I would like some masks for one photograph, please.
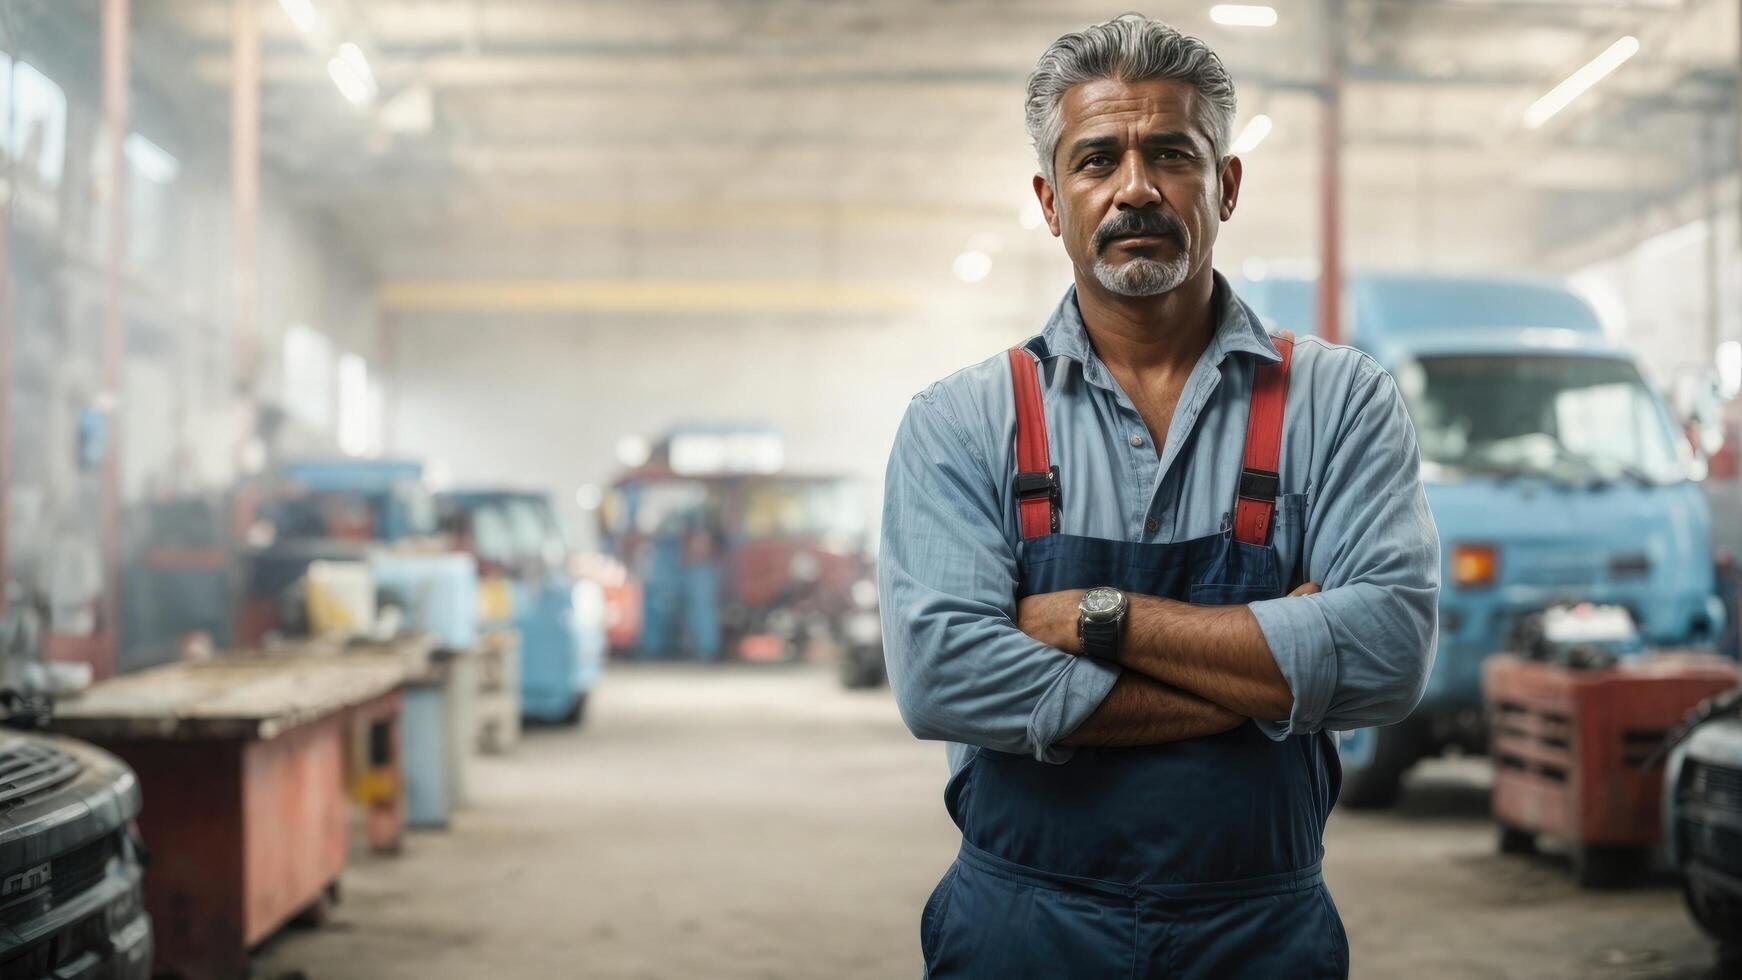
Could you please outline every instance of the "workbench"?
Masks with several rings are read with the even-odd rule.
[[[347,762],[358,726],[392,733],[409,657],[389,644],[361,653],[335,654],[336,647],[313,645],[284,652],[225,655],[216,659],[172,664],[112,679],[56,706],[54,730],[93,742],[125,760],[138,774],[145,802],[138,823],[150,855],[145,896],[156,934],[156,971],[193,980],[243,978],[248,972],[248,950],[302,912],[322,910],[333,897],[348,849]],[[392,742],[376,750],[397,751]]]

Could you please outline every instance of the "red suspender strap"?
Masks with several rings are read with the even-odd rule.
[[[1294,340],[1292,332],[1284,331],[1272,339],[1282,358],[1276,363],[1262,363],[1255,369],[1244,455],[1234,519],[1234,531],[1237,541],[1262,546],[1267,542],[1280,487],[1279,466],[1288,378]]]
[[[1018,499],[1022,537],[1027,538],[1043,536],[1057,531],[1058,486],[1056,469],[1050,463],[1045,417],[1036,358],[1021,346],[1008,350],[1015,396],[1017,465],[1015,488]]]

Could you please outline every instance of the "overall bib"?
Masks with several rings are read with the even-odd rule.
[[[1326,733],[1272,740],[1249,722],[1223,734],[1142,748],[1080,749],[1063,765],[981,748],[953,777],[945,793],[949,811],[963,834],[962,850],[926,904],[920,929],[927,976],[934,978],[1311,978],[1347,976],[1348,952],[1342,924],[1320,875],[1323,827],[1337,796],[1341,775],[1334,744]],[[1018,491],[1025,544],[1020,564],[1022,596],[1107,585],[1132,593],[1206,604],[1244,603],[1286,595],[1293,585],[1268,538],[1279,481],[1276,474],[1292,337],[1277,338],[1282,362],[1257,368],[1234,526],[1211,536],[1164,545],[1058,534],[1057,473],[1049,464],[1035,354],[1020,347],[1010,351],[1017,396]]]

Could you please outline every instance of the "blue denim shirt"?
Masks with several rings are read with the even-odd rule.
[[[1013,490],[1015,411],[1007,355],[1002,352],[934,384],[913,399],[896,436],[887,471],[879,574],[886,659],[903,720],[918,737],[958,743],[950,755],[958,769],[978,746],[1062,763],[1071,750],[1057,744],[1093,713],[1121,673],[1118,665],[1069,654],[1031,639],[1014,624],[1021,533]],[[1249,605],[1295,698],[1289,719],[1257,722],[1270,737],[1389,724],[1403,719],[1421,697],[1434,649],[1440,563],[1437,533],[1423,491],[1415,432],[1391,376],[1362,352],[1302,337],[1292,359],[1280,469],[1281,491],[1272,534],[1284,567],[1321,584],[1320,594],[1255,602]],[[1045,325],[1041,378],[1052,461],[1060,468],[1062,533],[1145,542],[1177,542],[1214,534],[1231,526],[1255,364],[1280,357],[1257,318],[1216,275],[1216,333],[1185,384],[1162,447],[1153,444],[1142,417],[1091,347],[1072,288]]]

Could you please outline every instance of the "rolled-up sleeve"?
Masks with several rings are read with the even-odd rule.
[[[1055,745],[1088,718],[1115,684],[1120,668],[1087,658],[1078,658],[1028,637],[1014,623],[1018,562],[1007,532],[1000,488],[983,454],[975,451],[954,416],[928,392],[914,398],[898,431],[887,470],[879,568],[881,612],[889,676],[904,722],[917,737],[963,743],[1060,763],[1070,756],[1069,748]]]
[[[1258,722],[1272,738],[1327,729],[1348,730],[1403,721],[1421,698],[1434,653],[1440,568],[1438,535],[1422,488],[1416,434],[1391,376],[1369,362],[1351,391],[1338,436],[1310,498],[1303,547],[1308,577],[1322,586],[1319,594],[1256,602],[1250,607],[1295,698],[1286,722]]]

